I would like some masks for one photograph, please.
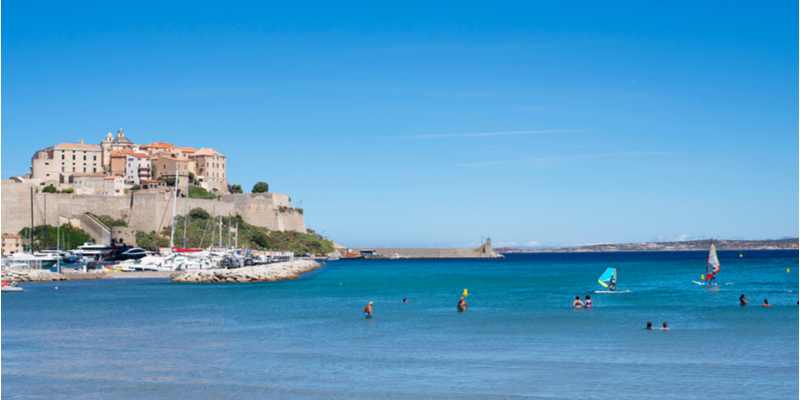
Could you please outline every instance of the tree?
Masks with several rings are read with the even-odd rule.
[[[165,184],[168,186],[174,186],[175,184],[175,177],[163,177],[163,176],[158,179],[161,180],[162,180],[167,183]]]
[[[192,172],[188,172],[188,176],[190,183],[194,183],[195,181],[195,174]]]
[[[139,184],[134,184],[131,189],[131,190],[136,191],[136,190],[140,190],[141,188]]]
[[[269,187],[267,183],[259,181],[254,186],[252,190],[252,193],[265,193],[269,191]]]
[[[231,193],[243,193],[243,190],[241,186],[242,185],[236,184],[232,185],[231,184],[230,189]]]
[[[52,185],[48,185],[42,189],[43,192],[48,193],[56,193],[57,191],[56,187]]]
[[[64,193],[70,194],[74,192],[74,189],[72,188],[68,188],[64,190],[61,192]]]
[[[201,219],[206,220],[210,218],[211,216],[205,209],[201,208],[197,207],[199,208],[195,208],[191,209],[189,214],[191,219]]]

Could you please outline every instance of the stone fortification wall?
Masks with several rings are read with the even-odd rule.
[[[168,192],[135,193],[123,196],[107,196],[64,194],[46,194],[41,192],[34,194],[34,225],[46,223],[55,226],[58,217],[78,218],[88,212],[98,215],[108,215],[116,219],[123,219],[127,221],[130,228],[147,231],[157,231],[163,217],[163,224],[168,226],[172,213],[173,203]],[[247,194],[225,195],[218,199],[188,199],[188,209],[199,207],[211,213],[215,208],[217,215],[241,215],[244,221],[250,224],[275,230],[305,232],[303,215],[295,211],[280,212],[280,207],[288,207],[288,196],[283,194],[267,193],[263,194]],[[30,197],[30,187],[42,189],[37,185],[2,179],[1,190],[2,233],[16,233],[23,228],[30,225],[31,202]],[[176,210],[177,215],[184,215],[184,198],[178,198]]]

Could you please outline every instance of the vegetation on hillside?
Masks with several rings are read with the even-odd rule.
[[[108,227],[127,227],[128,225],[126,221],[122,219],[115,219],[107,215],[98,215],[87,212],[86,214],[90,215],[96,218],[102,223]]]
[[[223,215],[221,226],[219,217],[217,217],[213,240],[215,246],[228,246],[229,224],[232,229],[230,236],[231,246],[236,243],[236,231],[237,222],[239,233],[238,244],[240,248],[247,248],[259,250],[276,250],[293,251],[298,254],[312,253],[317,254],[325,254],[334,251],[333,243],[311,230],[306,233],[272,231],[266,228],[257,227],[244,222],[240,215],[227,217]],[[211,215],[202,208],[194,208],[189,213],[186,248],[206,248],[211,244],[212,222]],[[137,231],[137,242],[139,246],[148,249],[153,249],[156,242],[156,232]],[[178,216],[175,226],[174,242],[176,247],[183,247],[184,221],[183,216]],[[162,229],[158,238],[161,247],[169,246],[169,239],[172,226],[169,224]]]
[[[60,228],[46,225],[35,226],[33,232],[33,245],[34,251],[50,248],[55,248],[57,244],[57,239],[60,234],[61,237],[59,241],[61,250],[71,250],[76,248],[86,242],[93,242],[93,240],[86,232],[79,228],[74,227],[70,224],[64,224]],[[25,241],[29,234],[30,228],[26,227],[19,231],[19,234]],[[27,244],[25,248],[27,252]]]
[[[214,199],[218,196],[213,193],[208,192],[203,188],[199,186],[189,186],[189,198],[212,199]]]

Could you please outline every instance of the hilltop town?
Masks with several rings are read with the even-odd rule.
[[[227,164],[225,156],[210,148],[179,147],[164,141],[141,145],[132,142],[120,128],[114,137],[110,131],[99,145],[85,144],[83,138],[76,143],[62,143],[36,151],[31,160],[30,173],[15,179],[46,187],[53,186],[55,190],[87,195],[121,196],[132,190],[163,189],[170,181],[187,179],[205,191],[218,195],[230,193],[226,172]]]

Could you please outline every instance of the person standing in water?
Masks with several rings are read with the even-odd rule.
[[[373,303],[371,300],[366,307],[364,309],[365,318],[370,319],[373,317],[372,305]]]
[[[457,307],[457,311],[460,312],[465,312],[469,309],[468,308],[466,301],[465,301],[463,296],[462,296],[459,301]]]
[[[743,294],[742,294],[739,299],[740,301],[740,306],[747,306],[749,302],[749,299],[745,299],[745,295]]]
[[[651,330],[653,329],[652,324],[652,322],[648,321],[646,325],[646,330]]]
[[[765,307],[769,307],[772,305],[767,301],[769,300],[765,299],[763,304],[761,305]]]
[[[660,329],[663,330],[669,330],[667,322],[664,322],[663,325],[664,326]]]
[[[585,299],[584,306],[585,309],[589,309],[592,308],[592,301],[590,297],[590,295],[586,295]]]
[[[573,303],[573,308],[578,309],[582,308],[584,304],[583,303],[580,299],[580,296],[576,296],[576,298],[574,302]]]

